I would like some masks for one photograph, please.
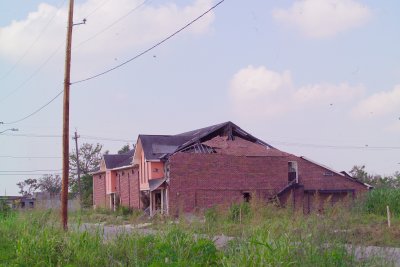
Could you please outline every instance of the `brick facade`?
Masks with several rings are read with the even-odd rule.
[[[106,193],[106,178],[105,171],[104,173],[100,173],[96,174],[93,175],[93,204],[95,208],[99,208],[100,207],[105,208],[106,206],[106,198],[107,200]]]
[[[140,200],[139,202],[140,191],[139,184],[138,169],[128,168],[126,169],[116,171],[116,179],[117,193],[119,197],[120,203],[118,203],[122,206],[129,207],[139,209],[140,207]]]
[[[298,165],[298,173],[299,185],[283,194],[281,200],[285,203],[289,197],[297,209],[307,211],[315,205],[315,192],[326,190],[336,191],[345,190],[356,195],[367,190],[366,186],[329,170],[321,166],[301,158],[288,154],[287,156],[255,157],[237,156],[217,154],[203,154],[177,153],[169,158],[170,169],[169,200],[169,209],[172,214],[176,214],[179,210],[188,212],[198,208],[202,209],[211,207],[215,205],[244,201],[244,193],[248,193],[266,201],[288,185],[288,161],[296,161]],[[334,193],[333,199],[342,198],[348,195],[347,192]],[[321,194],[319,200],[327,198],[329,194]]]
[[[258,139],[231,122],[227,122],[175,135],[139,135],[135,149],[123,154],[104,155],[99,171],[93,176],[93,198],[95,207],[114,208],[114,195],[118,205],[144,209],[149,206],[150,216],[157,212],[175,214],[180,211],[188,212],[211,207],[215,205],[229,205],[235,202],[240,202],[255,198],[265,201],[276,199],[283,205],[293,205],[297,210],[306,212],[323,209],[324,202],[335,203],[342,200],[351,199],[368,190],[367,186],[344,174],[339,173],[310,160],[281,151]]]
[[[118,201],[117,206],[119,205],[138,209],[141,208],[139,196],[140,196],[139,180],[137,168],[129,167],[131,168],[127,168],[119,170],[111,171],[111,173],[115,179],[115,192],[117,196]],[[97,173],[93,175],[93,201],[94,207],[113,208],[110,205],[110,195],[106,193],[105,172],[103,173]]]

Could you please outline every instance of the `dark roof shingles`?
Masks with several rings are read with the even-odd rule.
[[[123,154],[105,154],[104,157],[103,155],[107,170],[108,169],[112,169],[121,167],[128,166],[132,164],[132,160],[134,152],[134,149],[131,150]]]

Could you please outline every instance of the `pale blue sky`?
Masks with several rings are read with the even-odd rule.
[[[71,134],[76,127],[81,135],[130,140],[135,141],[139,133],[174,134],[230,120],[261,139],[285,151],[298,155],[303,155],[338,170],[350,170],[354,164],[365,164],[368,171],[380,174],[391,174],[400,169],[400,33],[400,3],[395,1],[318,0],[296,1],[248,1],[226,0],[216,10],[188,29],[149,53],[119,69],[96,79],[71,86]],[[62,90],[66,20],[66,1],[14,1],[0,1],[0,121],[12,121],[25,116],[44,104]],[[99,32],[143,2],[130,0],[75,1],[75,23],[87,16],[88,24],[74,27],[71,81],[75,81],[103,71],[132,57],[165,37],[210,7],[216,0],[178,1],[153,0],[149,1],[115,25],[87,42],[81,43]],[[59,98],[33,117],[14,125],[0,125],[0,131],[13,127],[19,128],[19,132],[0,136],[0,193],[17,194],[16,183],[32,175],[3,175],[10,171],[61,169],[61,159],[9,158],[3,156],[61,156],[60,137],[22,137],[14,134],[61,135],[62,99]],[[105,149],[115,152],[126,142],[100,140]],[[81,138],[80,142],[97,142]]]

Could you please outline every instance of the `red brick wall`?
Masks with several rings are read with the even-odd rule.
[[[204,208],[219,204],[227,204],[243,200],[242,192],[250,192],[253,198],[255,196],[265,199],[276,193],[287,184],[287,159],[283,157],[244,157],[216,154],[199,154],[179,153],[170,157],[170,167],[169,208],[172,214],[178,210],[189,211],[194,209],[195,207]]]
[[[106,198],[105,177],[105,173],[101,174],[97,174],[93,175],[93,203],[94,207],[103,207],[104,209],[106,202]]]
[[[368,191],[367,187],[359,183],[353,181],[343,176],[333,173],[333,176],[327,176],[323,173],[329,173],[330,171],[320,166],[303,159],[295,157],[293,157],[293,161],[297,159],[299,172],[299,182],[305,186],[304,190],[310,190],[314,189],[318,190],[323,189],[321,190],[335,189],[333,190],[348,189],[355,189],[356,194]]]
[[[252,196],[257,195],[257,197],[265,199],[283,189],[288,183],[288,161],[297,161],[298,165],[299,181],[305,187],[300,190],[317,189],[353,189],[357,192],[366,191],[366,187],[336,174],[332,176],[324,176],[324,173],[329,171],[320,166],[294,156],[272,157],[246,157],[216,154],[201,154],[177,153],[169,158],[170,170],[169,201],[169,208],[171,215],[180,210],[185,211],[191,211],[197,208],[205,208],[220,204],[227,204],[243,200],[242,192],[251,192]],[[302,209],[303,192],[296,192],[296,208]]]
[[[120,205],[127,207],[135,208],[139,208],[139,192],[138,173],[138,169],[128,168],[127,169],[116,171],[117,181],[116,179],[117,192],[120,198]]]

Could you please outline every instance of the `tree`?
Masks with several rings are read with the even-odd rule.
[[[365,170],[365,165],[360,166],[358,165],[354,165],[352,169],[350,171],[351,176],[357,179],[362,182],[369,183],[373,178],[372,176],[368,174]]]
[[[103,146],[98,143],[96,145],[87,143],[84,143],[79,147],[78,152],[80,169],[81,175],[88,174],[94,170],[98,167],[102,158],[102,154],[101,151]],[[70,167],[69,165],[70,172],[70,177],[75,178],[77,174],[77,162],[76,151],[73,151],[70,155]]]
[[[58,175],[47,174],[38,179],[32,179],[28,178],[22,182],[17,183],[17,185],[20,189],[19,193],[23,196],[32,196],[35,191],[39,189],[43,192],[47,192],[51,195],[55,195],[61,192],[61,177]]]
[[[83,143],[78,150],[79,162],[81,177],[81,197],[83,206],[88,206],[92,205],[92,193],[93,189],[92,182],[92,177],[90,173],[97,169],[100,165],[102,157],[101,151],[103,146],[98,143],[96,145],[87,143]],[[76,151],[73,151],[70,155],[70,184],[69,182],[71,193],[76,194],[80,191],[79,190],[77,180],[77,162]]]
[[[85,207],[91,207],[93,204],[93,198],[92,200],[93,194],[93,176],[86,174],[81,177],[82,200],[82,206]],[[71,192],[75,193],[78,192],[78,183],[74,183],[71,188]]]
[[[356,165],[350,170],[350,174],[355,178],[362,182],[372,185],[375,188],[400,188],[400,173],[395,171],[394,175],[385,176],[369,174],[365,169],[365,165],[360,166]]]
[[[23,196],[32,196],[33,194],[39,187],[37,179],[33,179],[29,178],[21,182],[17,183],[17,187],[18,186],[20,190],[19,193]]]
[[[40,178],[38,182],[38,186],[42,192],[47,192],[52,196],[59,194],[61,191],[61,184],[62,184],[60,175],[56,175],[48,174]]]
[[[117,153],[120,154],[122,154],[126,153],[130,151],[130,147],[129,144],[124,145]]]

